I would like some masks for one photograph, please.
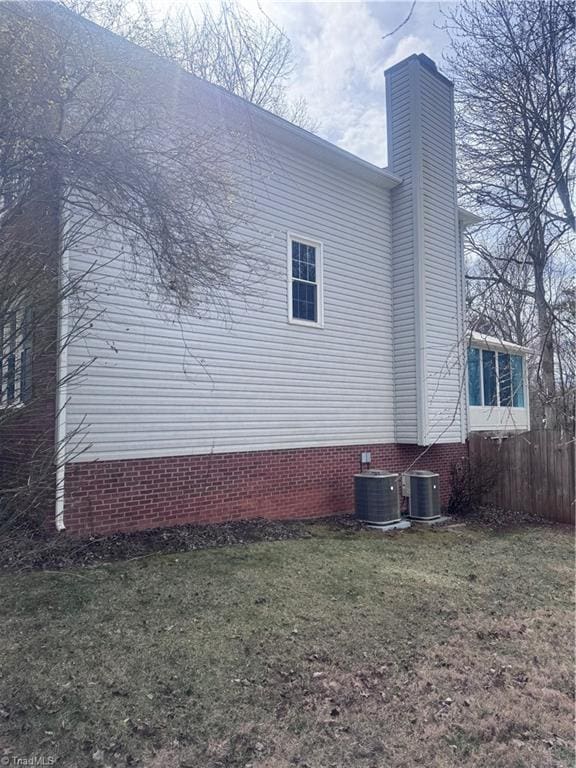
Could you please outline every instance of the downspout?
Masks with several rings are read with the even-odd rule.
[[[63,195],[64,181],[59,168],[54,166],[51,180],[56,202],[55,210],[56,246],[58,256],[57,293],[58,312],[57,325],[55,423],[55,526],[58,533],[64,530],[66,442],[67,435],[66,418],[68,361],[67,352],[69,339],[68,326],[69,304],[68,300],[69,284],[69,259],[67,251],[64,247],[63,226]],[[56,107],[54,131],[59,138],[62,134],[64,125],[66,103]],[[56,72],[56,78],[64,74],[61,70]]]
[[[56,486],[55,513],[55,522],[56,530],[60,532],[65,529],[64,515],[65,489],[66,440],[67,432],[66,424],[68,348],[68,320],[69,302],[67,292],[69,260],[66,250],[61,257],[58,275],[58,307],[56,394],[55,442]]]

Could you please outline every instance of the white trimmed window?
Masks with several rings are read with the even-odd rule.
[[[524,358],[520,355],[512,354],[474,347],[470,347],[468,351],[468,390],[469,406],[495,406],[511,408],[525,408],[524,385]]]
[[[18,309],[9,312],[0,318],[0,409],[25,403],[30,398],[31,390],[31,339],[32,333],[31,310]]]
[[[323,322],[322,289],[322,243],[295,236],[289,236],[288,241],[289,310],[289,321],[294,323],[317,326],[321,326]]]

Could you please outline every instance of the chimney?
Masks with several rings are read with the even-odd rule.
[[[427,445],[438,442],[462,442],[465,438],[466,410],[463,395],[464,304],[462,255],[458,222],[454,125],[453,84],[437,70],[435,63],[423,54],[410,56],[386,71],[388,161],[390,170],[403,180],[392,192],[393,290],[395,397],[397,442]]]

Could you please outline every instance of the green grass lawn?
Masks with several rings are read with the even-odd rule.
[[[571,533],[557,528],[530,528],[502,533],[467,528],[385,535],[314,524],[311,538],[150,557],[88,570],[7,575],[0,578],[0,758],[0,765],[17,765],[16,758],[57,758],[57,765],[215,768],[221,766],[337,768],[466,767],[474,768],[574,766],[571,719],[574,701],[573,548]]]

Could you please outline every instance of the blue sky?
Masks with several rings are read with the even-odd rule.
[[[303,97],[322,137],[367,160],[381,166],[386,164],[384,69],[410,54],[423,52],[433,58],[441,68],[442,54],[448,43],[446,34],[435,26],[442,21],[441,8],[447,8],[453,3],[434,0],[418,0],[410,22],[391,38],[383,40],[383,36],[394,29],[410,10],[410,1],[386,0],[371,2],[352,0],[345,2],[279,2],[275,0],[238,0],[256,15],[260,6],[275,23],[286,31],[293,44],[296,65],[288,86],[289,96],[295,99]],[[160,12],[178,4],[179,0],[154,0]],[[197,5],[193,0],[180,0],[192,6]]]

